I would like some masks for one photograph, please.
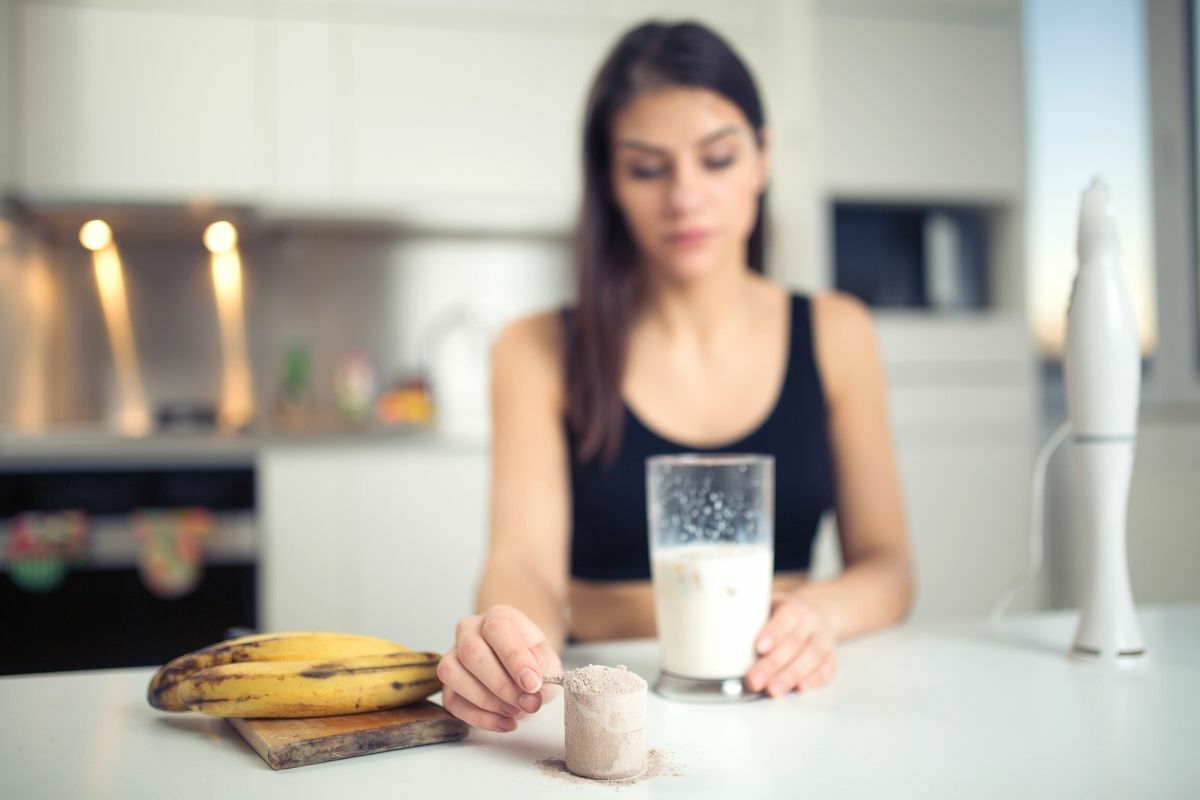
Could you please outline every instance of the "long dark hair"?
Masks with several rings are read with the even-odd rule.
[[[566,347],[567,419],[578,441],[576,456],[585,461],[600,455],[610,463],[619,451],[624,414],[619,390],[625,365],[628,334],[637,298],[638,270],[636,248],[612,192],[610,180],[611,156],[611,122],[615,113],[642,91],[673,86],[698,87],[716,92],[737,105],[753,128],[760,148],[765,117],[755,84],[747,67],[727,43],[709,28],[691,21],[673,25],[649,21],[625,33],[604,62],[589,93],[584,122],[584,193],[576,244],[578,303],[568,325]],[[748,241],[746,261],[753,270],[761,273],[764,269],[766,192],[759,195],[756,222]]]

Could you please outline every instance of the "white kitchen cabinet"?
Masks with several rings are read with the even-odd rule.
[[[259,506],[262,517],[260,623],[268,629],[346,630],[388,637],[417,649],[444,650],[452,645],[455,622],[473,610],[475,591],[484,561],[487,534],[488,458],[484,448],[398,441],[349,444],[286,445],[267,448],[259,458]]]
[[[1032,457],[1029,442],[1015,437],[983,434],[966,441],[899,442],[897,450],[907,514],[916,585],[915,601],[911,616],[918,621],[985,617],[1007,584],[1025,569],[1029,556],[1029,477]],[[1026,610],[1038,605],[1041,597],[1036,585],[1023,592],[1012,605],[1013,610]]]
[[[496,4],[457,2],[426,7],[400,0],[343,6],[290,2],[277,2],[273,85],[276,99],[272,137],[275,159],[266,191],[272,203],[284,206],[329,200],[340,207],[397,216],[420,228],[487,228],[566,232],[575,218],[580,184],[580,136],[587,90],[605,54],[625,29],[657,11],[710,18],[754,59],[777,63],[781,55],[767,33],[777,29],[764,22],[773,3],[746,4],[735,11],[717,2],[695,7],[676,0],[638,9],[626,5],[526,2]]]
[[[271,101],[271,113],[266,115],[263,182],[264,199],[276,205],[307,204],[328,205],[345,192],[346,152],[348,113],[343,88],[345,73],[339,66],[348,56],[343,38],[323,13],[310,17],[280,17],[271,22],[264,60],[268,67],[265,85]]]
[[[34,198],[175,200],[215,197],[226,201],[249,199],[258,187],[261,100],[255,66],[261,23],[250,16],[188,12],[112,6],[38,3],[18,2],[16,47],[18,121],[15,144],[16,187]]]
[[[420,213],[422,205],[439,205],[461,197],[502,205],[515,203],[573,210],[578,189],[578,145],[586,86],[606,44],[601,39],[570,30],[559,35],[511,30],[494,31],[396,25],[353,25],[350,30],[349,105],[350,190],[357,201],[394,204]]]
[[[388,0],[260,0],[254,3],[132,0],[93,0],[83,3],[8,0],[14,7],[14,32],[5,38],[16,51],[14,153],[16,190],[33,199],[254,202],[273,212],[396,217],[417,228],[566,232],[576,217],[580,180],[580,132],[587,90],[605,54],[623,31],[650,16],[708,19],[742,51],[768,89],[783,167],[794,173],[788,154],[807,136],[810,98],[782,68],[810,73],[794,55],[796,23],[809,20],[783,0],[738,4],[661,0],[649,4],[524,1],[500,4],[465,0],[442,4]],[[791,220],[812,192],[807,172],[776,197],[776,214]],[[798,266],[784,235],[788,268],[802,274]]]
[[[11,0],[0,0],[0,196],[8,193],[12,178],[12,165],[13,161],[11,132],[15,121],[12,87],[12,52],[14,41],[11,35],[15,14]]]
[[[989,308],[976,314],[878,312],[877,327],[887,378],[889,406],[917,580],[915,618],[928,619],[985,614],[1005,584],[1024,567],[1028,554],[1029,488],[1037,427],[1035,352],[1024,312],[1023,216],[1025,159],[1020,3],[1016,0],[819,0],[815,12],[817,185],[828,235],[834,202],[859,201],[922,205],[952,204],[977,208],[988,213]],[[1036,586],[1015,604],[1018,609],[1042,602]],[[824,285],[837,283],[831,270]]]
[[[822,181],[834,196],[970,200],[1020,199],[1024,180],[1024,119],[1020,8],[1018,0],[825,0],[817,6],[820,91],[818,111],[823,149]]]
[[[886,372],[890,417],[899,467],[917,584],[914,618],[924,620],[985,615],[1001,591],[1028,560],[1030,485],[1035,446],[1037,387],[1028,332],[1020,313],[994,313],[959,317],[912,314],[879,314],[877,328]],[[1031,608],[1043,599],[1036,587],[1021,595],[1014,608]]]

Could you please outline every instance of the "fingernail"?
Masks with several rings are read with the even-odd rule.
[[[502,713],[509,717],[515,717],[520,713],[520,709],[507,703],[502,703]]]
[[[771,695],[776,697],[783,694],[785,689],[785,685],[781,683],[771,684],[769,691]]]
[[[533,713],[537,711],[540,706],[539,698],[535,695],[531,694],[522,695],[518,700],[518,704],[528,713]]]
[[[757,647],[757,652],[761,655],[767,653],[770,649],[773,643],[769,638],[764,638],[759,640]]]
[[[520,675],[520,681],[524,689],[530,693],[538,691],[541,685],[541,677],[531,668],[525,668]]]
[[[499,721],[498,726],[502,731],[509,732],[516,730],[517,725],[516,721],[508,717],[501,717]]]

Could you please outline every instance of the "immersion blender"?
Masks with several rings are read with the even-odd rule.
[[[1145,656],[1145,646],[1135,614],[1126,555],[1126,517],[1135,446],[1140,384],[1140,354],[1130,295],[1120,267],[1115,215],[1109,188],[1103,180],[1095,177],[1083,195],[1077,242],[1079,265],[1068,308],[1064,368],[1077,482],[1089,550],[1085,592],[1081,606],[1081,616],[1071,654],[1082,659],[1123,660]]]

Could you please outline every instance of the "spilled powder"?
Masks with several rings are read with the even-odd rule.
[[[633,785],[658,777],[680,777],[684,774],[679,767],[672,763],[665,752],[652,747],[647,754],[647,767],[642,773],[628,778],[601,781],[577,776],[569,771],[564,757],[560,755],[542,758],[530,766],[543,775],[570,784],[612,785],[617,787]]]

